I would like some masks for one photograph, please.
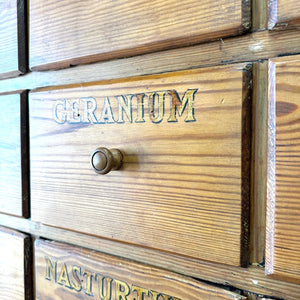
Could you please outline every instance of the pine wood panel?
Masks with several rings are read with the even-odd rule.
[[[88,299],[92,297],[96,299],[153,299],[183,300],[194,299],[246,299],[244,297],[222,289],[198,282],[190,278],[181,276],[176,274],[124,260],[97,252],[74,247],[66,244],[35,240],[35,269],[36,291],[36,299]]]
[[[269,28],[279,28],[281,29],[298,26],[300,25],[300,2],[297,0],[269,0]]]
[[[31,262],[30,241],[29,237],[16,231],[7,229],[3,227],[0,227],[0,266],[1,270],[0,275],[0,280],[1,300],[22,299],[31,299],[32,286],[31,271]]]
[[[108,82],[62,89],[40,90],[30,94],[31,191],[32,219],[47,224],[77,231],[193,257],[234,265],[246,264],[248,248],[249,160],[250,92],[250,77],[245,64],[223,67],[213,68]],[[105,97],[109,97],[116,121],[119,110],[113,96],[166,90],[175,89],[181,98],[188,89],[196,89],[194,103],[194,122],[185,122],[187,107],[177,122],[168,122],[169,115],[170,96],[166,95],[164,117],[160,124],[150,122],[147,100],[145,100],[144,123],[136,123],[136,99],[133,103],[133,120],[131,124],[124,114],[124,124],[82,124],[56,123],[53,118],[53,107],[62,100],[92,97],[97,101],[98,109],[95,116],[99,120]],[[112,172],[104,176],[94,173],[89,162],[91,153],[99,146],[118,148],[124,153],[124,164],[121,170]],[[75,117],[85,116],[81,110]],[[63,115],[58,110],[57,115],[60,119]],[[158,117],[157,106],[154,112]]]
[[[267,242],[267,262],[266,269],[267,273],[296,283],[300,283],[300,180],[299,182],[300,174],[299,159],[300,151],[299,142],[300,134],[299,122],[300,114],[299,85],[300,75],[299,71],[300,63],[300,56],[276,59],[271,63],[270,76],[270,93],[269,98],[270,106],[269,119],[270,136],[269,165],[270,163],[268,189]]]
[[[0,118],[1,120],[0,135],[0,211],[6,213],[25,217],[29,217],[29,201],[28,196],[29,192],[28,151],[28,119],[27,92],[18,92],[14,94],[4,94],[0,95]]]
[[[120,57],[124,57],[171,48],[192,45],[200,42],[222,37],[240,34],[250,27],[250,2],[241,0],[222,0],[217,2],[192,0],[178,2],[177,0],[155,0],[150,2],[145,0],[87,1],[83,5],[82,1],[52,1],[31,0],[30,5],[30,65],[31,69],[63,68],[68,66]]]
[[[26,39],[25,14],[25,5],[24,0],[0,0],[0,20],[1,18],[0,27],[0,79],[10,77],[16,76],[25,72],[26,70]]]
[[[253,60],[261,60],[286,55],[296,54],[300,52],[300,31],[296,29],[281,31],[261,31],[232,38],[228,38],[195,46],[169,50],[138,56],[85,65],[80,65],[65,69],[39,72],[37,71],[28,73],[20,77],[0,81],[0,91],[5,92],[18,89],[32,89],[44,86],[49,86],[67,84],[74,84],[80,82],[89,82],[99,80],[103,80],[121,78],[130,76],[147,75],[203,67],[239,62],[245,62]]]
[[[297,299],[300,293],[300,285],[276,279],[265,275],[264,268],[251,265],[246,268],[228,266],[181,256],[119,242],[101,238],[50,226],[27,219],[20,218],[8,215],[0,214],[0,223],[6,226],[32,234],[38,238],[42,237],[50,240],[54,240],[110,254],[132,260],[138,262],[196,278],[223,285],[226,287],[234,287],[242,290],[246,290],[258,294],[288,300],[293,300]]]

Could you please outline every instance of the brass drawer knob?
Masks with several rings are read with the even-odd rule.
[[[120,150],[116,149],[108,149],[104,147],[97,147],[99,148],[95,149],[91,156],[91,164],[95,172],[102,175],[106,174],[112,170],[116,170],[120,168],[122,164],[123,158],[123,156]]]

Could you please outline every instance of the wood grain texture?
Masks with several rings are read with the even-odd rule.
[[[250,78],[246,78],[245,64],[213,68],[118,81],[104,82],[92,85],[83,85],[62,89],[43,90],[30,93],[31,192],[32,219],[51,225],[162,250],[202,259],[236,265],[244,264],[247,259],[246,249],[248,244],[249,169],[249,109],[250,101],[248,93]],[[116,121],[119,110],[113,96],[175,89],[181,97],[189,89],[197,89],[194,102],[194,112],[195,122],[185,122],[187,109],[177,122],[168,122],[170,96],[166,95],[164,119],[159,123],[151,123],[149,116],[148,103],[145,99],[144,123],[136,123],[136,99],[132,103],[134,120],[131,124],[124,115],[124,124],[57,124],[53,118],[53,106],[57,100],[92,97],[96,99],[99,111],[95,113],[99,119],[105,97],[109,97]],[[124,155],[123,169],[102,176],[95,174],[90,165],[90,154],[99,146],[120,149]]]
[[[268,8],[269,6],[269,18],[268,25],[269,29],[282,29],[300,26],[300,4],[298,0],[269,0]]]
[[[176,300],[180,299],[184,300],[193,299],[246,299],[244,297],[228,291],[199,282],[190,278],[184,277],[170,272],[124,260],[116,257],[89,250],[71,246],[66,244],[36,240],[35,243],[35,269],[36,291],[36,299],[103,299],[102,291],[106,298],[104,299],[163,299]],[[106,285],[101,287],[99,283],[103,280]],[[75,267],[77,271],[75,277],[72,269]],[[137,292],[138,286],[141,291]]]
[[[217,38],[240,34],[250,27],[250,1],[243,0],[222,0],[214,3],[208,0],[191,0],[180,2],[173,0],[156,0],[152,1],[138,0],[97,1],[89,0],[83,5],[81,1],[51,1],[31,0],[30,5],[30,68],[36,70],[55,68],[63,68],[73,65],[129,56],[177,47],[193,45],[193,44]]]
[[[138,246],[132,245],[98,237],[53,227],[27,219],[23,219],[8,215],[0,214],[0,224],[32,234],[38,238],[41,237],[83,247],[110,254],[153,266],[196,278],[223,285],[227,287],[234,287],[243,290],[247,290],[257,294],[264,295],[271,297],[288,300],[295,300],[299,298],[300,290],[300,285],[279,280],[265,275],[264,268],[255,266],[251,266],[244,268],[229,266],[176,255]]]
[[[142,55],[133,57],[102,62],[92,64],[75,66],[67,69],[27,73],[21,77],[14,78],[0,81],[0,91],[5,92],[20,89],[33,89],[38,87],[70,84],[120,78],[131,76],[147,75],[182,70],[239,62],[272,58],[278,56],[296,54],[300,52],[300,31],[295,29],[283,31],[262,31],[240,36],[233,38],[228,38],[195,46],[182,48]]]
[[[5,300],[18,299],[31,299],[32,294],[31,264],[30,241],[29,237],[26,235],[13,230],[7,229],[3,227],[0,227],[0,265],[1,269],[0,276],[0,281],[1,299]]]
[[[0,0],[0,17],[1,21],[0,26],[0,79],[5,78],[13,77],[22,74],[26,71],[27,67],[26,46],[26,30],[25,21],[26,17],[25,6],[25,0]]]
[[[272,197],[268,198],[268,215],[267,248],[266,273],[290,281],[300,283],[300,188],[299,179],[300,175],[299,160],[300,147],[299,146],[299,123],[300,113],[299,104],[300,56],[295,57],[275,59],[272,63],[274,71],[272,80],[269,100],[274,112],[276,111],[276,118],[270,119],[272,123],[269,127],[276,131],[276,135],[272,135],[273,139],[270,144],[276,151],[276,160],[273,167],[276,171],[273,184],[269,184],[269,190]]]
[[[267,172],[268,160],[266,159],[268,146],[268,103],[266,100],[268,96],[268,64],[267,60],[262,62],[253,63],[253,133],[254,131],[252,146],[253,144],[252,179],[252,191],[250,215],[250,261],[252,264],[263,265],[265,253],[265,240],[266,218],[267,179]]]
[[[19,92],[12,94],[4,94],[0,95],[0,116],[1,120],[0,135],[0,211],[6,213],[25,217],[29,217],[29,174],[28,165],[29,161],[28,152],[28,101],[26,92]]]

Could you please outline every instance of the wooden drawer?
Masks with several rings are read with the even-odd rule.
[[[127,0],[105,1],[99,1],[89,0],[84,2],[80,1],[32,0],[30,4],[30,68],[35,69],[62,68],[83,63],[87,63],[119,57],[126,57],[165,49],[191,45],[213,39],[240,34],[250,28],[250,1],[242,0],[221,0],[216,2],[205,0],[200,1],[196,0],[179,1],[175,0],[157,0],[151,1],[141,0],[131,1]]]
[[[25,20],[26,16],[24,0],[0,0],[0,46],[0,79],[9,77],[13,77],[21,74],[25,72],[27,68],[26,55],[26,33]]]
[[[35,243],[35,269],[36,291],[36,299],[89,299],[92,297],[95,299],[126,299],[130,300],[137,299],[149,299],[156,300],[163,299],[167,300],[212,299],[246,299],[244,297],[228,291],[202,283],[187,277],[180,276],[170,272],[124,260],[119,258],[93,251],[75,247],[66,244],[36,240]]]
[[[32,299],[32,280],[31,263],[32,257],[31,248],[31,241],[29,237],[16,231],[0,227],[0,268],[1,266],[0,278],[1,300],[22,299]]]
[[[1,212],[18,216],[29,217],[29,194],[28,147],[28,105],[27,92],[17,92],[10,94],[4,94],[0,95],[0,117],[1,121],[0,132],[0,211]]]
[[[30,93],[31,195],[32,220],[47,224],[125,242],[201,259],[233,265],[245,265],[247,261],[250,140],[250,71],[246,63],[222,67],[210,68],[153,76],[49,89],[42,89]],[[90,165],[90,156],[98,146],[120,149],[123,154],[123,168],[104,175],[96,174]]]
[[[300,283],[300,146],[299,142],[300,136],[300,101],[299,97],[300,85],[300,56],[292,56],[275,59],[270,63],[269,110],[269,165],[267,231],[267,238],[266,269],[267,273],[293,282]]]
[[[268,6],[269,8],[269,27],[270,29],[274,28],[278,28],[282,29],[287,28],[298,26],[300,26],[300,2],[297,0],[269,0]]]

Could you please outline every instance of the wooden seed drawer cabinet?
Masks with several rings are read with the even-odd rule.
[[[91,1],[45,0],[0,1],[0,267],[0,299],[192,300],[205,299],[300,299],[300,293],[300,111],[300,1],[292,0],[146,1],[142,0]]]

